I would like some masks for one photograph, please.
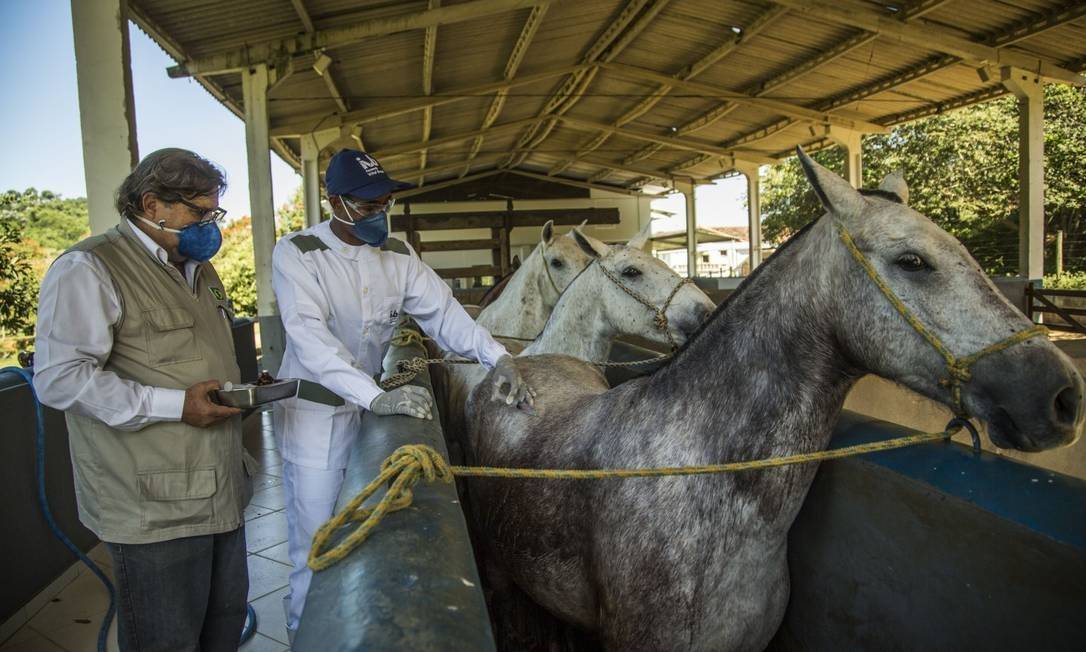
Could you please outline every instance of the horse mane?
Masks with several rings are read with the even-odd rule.
[[[769,266],[773,264],[780,258],[780,254],[789,248],[804,235],[819,221],[820,217],[810,221],[781,245],[773,255],[760,265],[722,302],[716,308],[711,314],[675,353],[659,367],[657,371],[666,368],[684,352],[693,342],[699,338],[704,331],[732,302],[745,293],[755,279]],[[896,196],[893,192],[888,194]]]

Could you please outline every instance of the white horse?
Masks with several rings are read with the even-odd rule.
[[[994,444],[1032,452],[1067,444],[1082,433],[1084,381],[1065,354],[1037,334],[1032,323],[1000,294],[960,243],[908,206],[904,181],[889,177],[882,190],[860,192],[800,152],[801,163],[828,213],[796,235],[748,279],[667,364],[653,374],[610,389],[595,367],[565,356],[521,356],[516,362],[544,409],[533,415],[494,402],[486,382],[471,394],[466,415],[476,463],[487,466],[586,469],[685,466],[776,457],[825,449],[848,391],[860,377],[871,372],[986,421]],[[563,481],[475,478],[467,481],[490,586],[521,590],[551,615],[590,633],[610,650],[763,650],[780,624],[788,599],[787,534],[818,468],[814,463],[732,474],[623,480]],[[502,622],[499,601],[491,601],[500,646],[546,645],[514,637],[524,623]],[[915,326],[894,308],[890,294],[916,319]],[[966,367],[951,362],[978,352],[986,353]]]

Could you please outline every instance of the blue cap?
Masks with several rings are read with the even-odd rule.
[[[335,154],[331,160],[325,174],[326,191],[328,195],[346,195],[365,200],[373,200],[390,193],[416,187],[412,184],[393,180],[385,172],[379,163],[371,155],[359,150],[344,149]]]

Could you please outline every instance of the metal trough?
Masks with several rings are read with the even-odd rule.
[[[412,507],[387,515],[369,539],[336,565],[315,574],[294,644],[295,650],[404,650],[483,651],[495,649],[485,603],[466,525],[454,484],[420,482],[415,488]],[[341,508],[378,474],[381,462],[400,446],[419,443],[429,445],[448,456],[439,420],[426,421],[400,416],[381,417],[365,412],[336,509]],[[421,345],[393,346],[385,360],[387,374],[395,370],[396,361],[426,355]],[[429,373],[419,374],[411,383],[431,390]]]

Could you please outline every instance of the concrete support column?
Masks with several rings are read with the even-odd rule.
[[[698,261],[697,244],[696,192],[696,185],[692,182],[676,182],[674,187],[684,194],[685,200],[687,239],[688,277],[693,278],[697,275],[697,265]]]
[[[285,337],[271,283],[272,253],[276,238],[272,186],[267,98],[269,71],[264,63],[242,71],[242,77],[252,236],[254,253],[258,316],[260,327],[262,357],[261,366],[273,372],[278,371],[285,346]]]
[[[751,273],[761,262],[761,245],[762,241],[761,228],[759,167],[756,163],[745,162],[736,162],[736,169],[747,178],[748,214],[749,266]]]
[[[301,149],[304,205],[306,226],[313,226],[321,222],[320,203],[320,153],[327,145],[339,138],[341,132],[337,129],[328,129],[301,136]]]
[[[91,234],[99,234],[117,224],[119,219],[114,203],[114,192],[139,161],[132,89],[126,0],[103,0],[92,2],[72,0],[71,6],[85,177]]]
[[[1019,273],[1022,277],[1032,280],[1043,279],[1044,201],[1044,135],[1043,90],[1042,80],[1034,73],[1013,67],[1003,67],[1001,71],[1001,79],[1004,86],[1013,92],[1018,99],[1019,117]]]
[[[846,154],[844,176],[854,188],[862,188],[862,132],[842,129],[835,126],[828,129],[828,136],[833,142],[844,149]]]

